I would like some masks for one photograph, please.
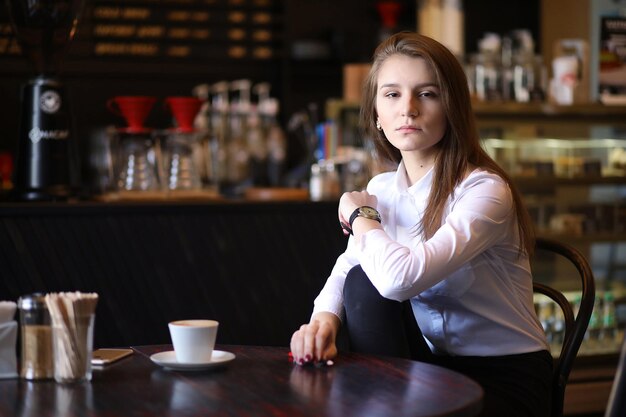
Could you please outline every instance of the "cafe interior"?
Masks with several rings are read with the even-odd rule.
[[[540,240],[532,264],[537,314],[546,333],[559,374],[552,416],[625,416],[624,331],[626,324],[626,200],[626,0],[484,0],[479,2],[456,0],[61,0],[6,0],[0,6],[0,300],[7,301],[7,334],[0,328],[0,401],[0,415],[39,416],[107,415],[354,416],[480,415],[480,388],[475,384],[415,363],[340,353],[333,365],[296,373],[288,359],[290,335],[310,318],[313,302],[347,241],[336,219],[341,193],[365,188],[370,178],[385,169],[375,162],[373,148],[359,126],[361,87],[376,45],[391,34],[409,29],[438,39],[455,54],[465,69],[483,147],[518,184]],[[170,323],[194,319],[217,322],[211,367],[168,367],[174,336]],[[65,338],[74,344],[65,369],[54,336],[54,353],[35,350],[23,341],[46,333],[28,333],[27,326],[45,324],[38,309],[49,310],[47,325],[89,312],[90,321],[65,326]],[[132,349],[132,354],[110,364],[74,366],[73,357],[95,358],[97,349]],[[87,329],[87,347],[76,346],[83,327]],[[388,384],[403,384],[402,394],[387,392]],[[434,387],[417,384],[426,377],[437,380]]]

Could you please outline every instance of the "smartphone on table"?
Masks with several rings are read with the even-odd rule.
[[[132,354],[134,350],[127,348],[101,348],[93,351],[92,356],[91,364],[94,366],[106,366]]]

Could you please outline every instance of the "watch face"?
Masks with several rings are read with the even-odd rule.
[[[354,211],[350,217],[349,222],[350,228],[357,217],[361,217],[381,222],[381,218],[379,212],[375,209],[371,207],[367,206],[363,206],[358,208]]]
[[[359,211],[359,215],[369,219],[380,221],[380,216],[379,212],[375,209],[371,207],[367,206],[362,206]]]
[[[362,207],[361,208],[361,213],[367,217],[376,218],[379,216],[379,213],[374,209],[370,207],[366,206]]]

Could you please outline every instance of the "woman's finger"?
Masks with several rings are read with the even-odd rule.
[[[316,338],[319,328],[319,324],[314,321],[307,326],[304,332],[304,341],[303,345],[302,356],[298,360],[298,364],[303,364],[312,361],[315,353],[315,348]]]

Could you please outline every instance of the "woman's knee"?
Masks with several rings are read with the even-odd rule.
[[[377,294],[380,296],[372,284],[360,265],[356,265],[347,273],[344,285],[344,299],[348,300],[356,298],[361,299],[365,296],[370,297]]]
[[[371,308],[379,305],[383,306],[398,305],[401,303],[388,299],[382,296],[372,283],[369,278],[360,265],[357,265],[350,270],[347,275],[345,280],[343,293],[345,306],[367,305]]]
[[[363,285],[364,280],[370,281],[360,265],[356,265],[347,273],[344,286],[348,287],[358,285],[358,286]]]

